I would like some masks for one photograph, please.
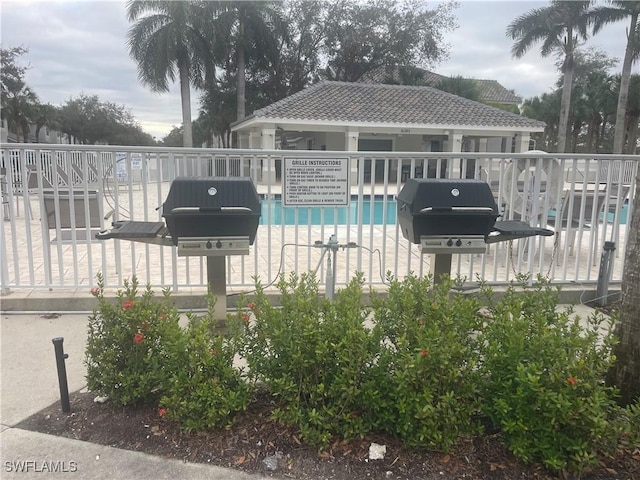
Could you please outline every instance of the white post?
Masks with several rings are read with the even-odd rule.
[[[262,141],[261,136],[259,131],[251,131],[248,136],[248,145],[247,143],[248,148],[253,149],[257,149],[261,148],[261,143]]]
[[[275,185],[276,179],[275,159],[272,157],[268,157],[263,160],[263,175],[262,179],[265,184]],[[264,150],[275,150],[275,128],[263,128],[261,132],[261,148]]]
[[[463,135],[458,132],[454,132],[449,134],[447,138],[445,151],[454,152],[458,153],[462,151],[462,147]],[[454,159],[449,166],[450,171],[449,178],[462,178],[461,165],[461,159]]]
[[[529,151],[530,135],[528,132],[517,132],[515,140],[515,153],[521,153]]]
[[[345,151],[350,152],[358,152],[358,146],[359,132],[355,130],[347,130],[345,133]],[[357,185],[358,181],[357,157],[352,157],[350,163],[350,169],[351,185]]]

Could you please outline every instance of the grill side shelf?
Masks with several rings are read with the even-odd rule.
[[[537,236],[552,236],[554,232],[548,229],[533,227],[524,222],[515,220],[495,221],[494,230],[485,238],[486,243],[490,244],[505,241]]]
[[[100,231],[95,236],[97,240],[117,239],[172,246],[171,238],[167,236],[168,232],[163,222],[124,221],[114,222],[111,229]]]

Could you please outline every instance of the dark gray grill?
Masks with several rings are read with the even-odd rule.
[[[261,214],[261,203],[255,187],[250,178],[238,177],[199,177],[195,178],[179,177],[172,182],[166,199],[162,206],[162,216],[167,224],[159,222],[121,221],[113,223],[112,229],[99,232],[95,237],[100,240],[115,239],[169,246],[177,246],[177,256],[205,256],[207,260],[207,282],[212,293],[216,296],[215,317],[223,321],[226,317],[226,255],[248,255],[250,245],[254,243]]]
[[[413,243],[422,245],[422,253],[485,253],[486,244],[538,235],[548,236],[554,234],[550,230],[532,227],[524,222],[513,220],[500,222],[496,221],[499,216],[498,208],[489,185],[482,180],[462,179],[409,179],[397,197],[398,219],[403,236]]]
[[[186,255],[219,256],[229,254],[241,254],[254,242],[261,214],[261,203],[255,187],[250,178],[236,177],[200,177],[194,178],[180,177],[173,180],[166,199],[162,207],[162,216],[167,224],[160,222],[150,222],[128,221],[114,222],[112,229],[98,233],[95,237],[102,240],[111,238],[150,243],[178,246],[178,255]]]
[[[415,243],[420,243],[420,238],[424,236],[459,235],[489,235],[498,216],[498,209],[488,184],[480,180],[419,179],[409,179],[397,197],[398,216],[404,237]]]

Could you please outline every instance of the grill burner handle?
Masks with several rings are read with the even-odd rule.
[[[177,215],[181,214],[208,213],[252,213],[251,209],[247,207],[238,206],[236,207],[179,207],[171,209],[171,213]]]
[[[467,213],[493,213],[493,209],[489,207],[454,207],[426,207],[420,210],[419,215],[427,214],[439,212],[444,212]]]

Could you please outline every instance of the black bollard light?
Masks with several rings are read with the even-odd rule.
[[[58,337],[51,339],[54,345],[58,377],[62,410],[65,414],[70,412],[70,404],[66,370],[65,359],[68,358],[68,354],[65,354],[63,346],[64,338],[62,337]]]

